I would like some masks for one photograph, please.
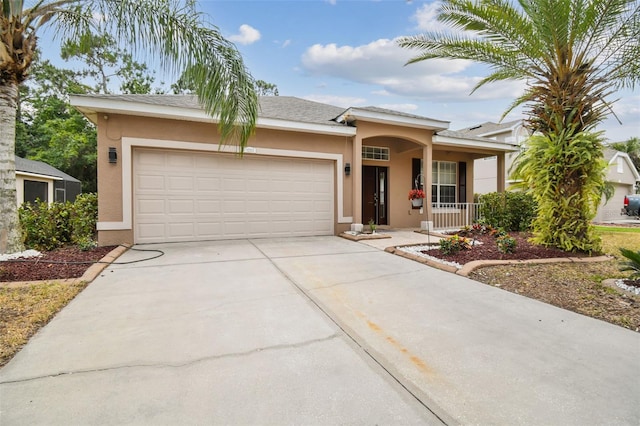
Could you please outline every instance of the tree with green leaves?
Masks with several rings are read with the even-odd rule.
[[[90,33],[81,35],[79,40],[68,40],[62,45],[61,56],[65,61],[75,58],[86,65],[79,73],[79,78],[88,78],[96,82],[92,92],[106,94],[112,93],[111,84],[114,77],[120,81],[119,92],[127,94],[148,94],[153,92],[162,93],[160,89],[152,89],[155,78],[146,65],[135,60],[128,50],[119,47],[113,37],[108,34],[95,34]]]
[[[223,37],[217,27],[210,25],[192,0],[41,0],[30,8],[21,0],[1,0],[0,25],[0,253],[20,251],[21,247],[16,201],[15,165],[14,161],[16,121],[19,87],[27,77],[36,51],[38,34],[45,28],[52,27],[63,43],[69,40],[80,40],[83,34],[110,34],[120,47],[133,49],[134,54],[144,52],[164,70],[176,77],[186,71],[189,80],[196,83],[195,91],[205,111],[218,119],[218,128],[222,143],[236,143],[242,151],[253,131],[257,117],[257,98],[253,80],[235,46]]]
[[[85,192],[95,192],[97,188],[96,175],[96,128],[77,110],[68,103],[68,94],[92,93],[92,88],[80,82],[85,73],[56,67],[47,60],[41,60],[40,55],[36,55],[31,67],[29,78],[21,85],[16,122],[16,136],[15,149],[16,155],[35,160],[43,161],[79,179]]]
[[[623,152],[628,154],[637,170],[640,171],[640,138],[636,137],[632,137],[625,141],[621,142],[612,143],[608,146],[615,150]]]
[[[261,96],[280,96],[276,85],[272,83],[269,83],[263,80],[256,80],[255,85],[257,93]]]
[[[534,134],[518,159],[516,174],[538,203],[538,212],[533,224],[535,242],[567,250],[598,251],[600,242],[591,225],[603,189],[605,165],[602,152],[602,134],[594,130],[611,110],[612,101],[608,100],[619,88],[634,87],[640,79],[640,2],[628,0],[520,0],[516,3],[506,0],[447,0],[442,3],[437,19],[450,26],[451,31],[435,32],[400,39],[399,45],[421,51],[410,63],[437,58],[470,60],[488,65],[492,71],[475,86],[474,91],[487,84],[510,80],[526,80],[526,91],[513,102],[504,115],[520,104],[526,104],[527,125]]]

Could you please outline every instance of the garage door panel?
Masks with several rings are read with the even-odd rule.
[[[195,189],[194,180],[194,176],[172,176],[167,179],[167,191],[175,191],[180,192],[187,191],[191,192]]]
[[[193,239],[195,235],[195,226],[193,222],[174,222],[166,224],[166,227],[169,241],[176,241],[188,239],[189,240]]]
[[[137,162],[139,165],[150,166],[155,166],[166,167],[166,156],[164,153],[155,151],[139,151],[137,157]]]
[[[195,165],[196,158],[192,154],[188,153],[173,152],[166,155],[166,163],[168,167],[172,167],[180,169],[187,168],[192,169]]]
[[[172,199],[174,200],[168,200],[167,205],[167,210],[168,214],[173,215],[177,214],[186,215],[193,215],[195,212],[194,208],[195,200],[178,200]]]
[[[165,227],[164,223],[142,223],[137,228],[137,237],[146,242],[160,242],[165,241],[163,237],[165,233]]]
[[[221,206],[221,200],[205,200],[199,199],[196,200],[197,206],[197,213],[202,215],[219,214],[222,212]]]
[[[242,159],[217,153],[197,153],[142,149],[134,151],[134,230],[136,243],[281,236],[332,235],[334,226],[334,164],[329,161],[256,157],[247,156]]]
[[[136,202],[138,213],[142,215],[154,215],[152,214],[164,215],[165,209],[165,199],[140,199]]]
[[[152,190],[165,191],[165,180],[164,176],[158,175],[141,174],[138,178],[137,182],[136,189],[145,190]]]
[[[219,236],[222,232],[222,222],[197,222],[197,235],[204,239],[214,239]]]

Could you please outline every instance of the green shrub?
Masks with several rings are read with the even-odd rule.
[[[63,203],[55,202],[50,204],[38,200],[34,203],[24,203],[19,209],[19,214],[23,240],[25,247],[45,251],[52,250],[72,242],[84,249],[95,247],[94,237],[97,218],[97,197],[93,194],[84,194],[79,196],[73,204],[69,202]]]
[[[439,248],[442,253],[446,255],[450,254],[454,254],[462,250],[468,250],[472,247],[469,239],[460,236],[456,234],[450,237],[441,239],[439,243]]]
[[[606,188],[606,175],[608,164],[603,155],[603,142],[602,133],[575,132],[571,126],[559,132],[545,135],[533,135],[527,142],[527,149],[519,156],[512,176],[521,182],[518,184],[532,194],[537,203],[536,216],[532,224],[533,242],[549,247],[556,247],[565,251],[598,252],[602,249],[602,242],[592,223]],[[564,120],[569,111],[561,111],[558,120]]]
[[[23,236],[24,245],[28,248],[33,248],[39,250],[52,250],[62,246],[69,241],[70,236],[69,217],[69,208],[70,204],[54,203],[50,206],[45,202],[38,200],[34,203],[24,203],[19,210],[19,214]]]
[[[97,194],[94,193],[80,194],[76,199],[72,207],[70,220],[72,236],[72,242],[80,246],[86,245],[87,241],[93,241],[95,237],[97,218]]]
[[[508,235],[502,235],[497,238],[496,241],[498,249],[501,253],[506,254],[514,253],[516,249],[517,244],[516,239]]]
[[[536,214],[536,204],[532,196],[526,192],[495,192],[481,195],[479,198],[481,205],[480,212],[485,224],[489,225],[495,228],[501,228],[507,231],[525,231],[529,229]]]

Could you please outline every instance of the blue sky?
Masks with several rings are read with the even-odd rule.
[[[450,121],[450,128],[456,130],[486,121],[498,121],[507,107],[523,89],[523,82],[501,83],[483,88],[470,96],[471,89],[480,78],[487,75],[487,68],[467,62],[436,60],[405,66],[405,62],[417,52],[399,48],[393,41],[397,37],[417,34],[441,24],[435,21],[436,3],[431,1],[384,0],[380,1],[357,0],[224,1],[199,1],[201,7],[221,30],[224,36],[234,41],[254,77],[277,85],[280,95],[295,96],[345,107],[374,105]],[[619,92],[620,99],[613,108],[624,125],[619,124],[612,118],[602,125],[607,137],[614,141],[640,135],[640,90]],[[506,120],[521,118],[521,109],[507,116]]]
[[[506,108],[523,90],[523,82],[500,83],[485,87],[470,95],[471,87],[488,72],[485,67],[468,62],[436,60],[405,66],[405,62],[417,52],[399,48],[394,41],[397,37],[418,34],[441,25],[435,21],[436,3],[432,1],[380,0],[225,0],[200,0],[199,5],[226,38],[234,41],[254,77],[277,85],[280,96],[294,96],[344,107],[355,106],[377,106],[450,121],[450,128],[456,130],[487,121],[498,121]],[[614,104],[614,111],[623,123],[619,125],[612,116],[601,127],[608,139],[617,141],[640,135],[640,90],[618,92],[619,101]],[[521,118],[521,109],[507,116],[506,120]]]

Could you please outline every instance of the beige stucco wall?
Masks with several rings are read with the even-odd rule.
[[[429,130],[394,126],[385,124],[361,122],[357,123],[358,135],[362,135],[362,146],[386,147],[390,149],[390,161],[362,160],[362,166],[380,166],[389,168],[388,182],[389,190],[388,224],[391,228],[419,228],[421,221],[428,220],[425,209],[412,209],[407,193],[412,189],[412,160],[416,158],[423,159],[423,147],[431,144],[433,151],[433,161],[466,162],[467,166],[467,202],[473,202],[473,176],[474,170],[473,161],[480,153],[469,153],[433,145],[433,132]],[[423,162],[424,183],[427,182],[427,175],[431,176],[431,162]],[[431,196],[431,188],[428,184],[425,189],[427,196],[424,202],[430,202]],[[366,218],[354,217],[354,222],[367,223]]]
[[[127,116],[112,114],[98,114],[98,197],[99,205],[98,222],[117,222],[123,220],[122,185],[122,159],[124,155],[132,156],[132,152],[122,153],[122,137],[188,142],[217,147],[219,140],[216,124],[163,119]],[[341,154],[345,163],[353,163],[352,137],[326,135],[265,129],[257,129],[248,142],[248,147]],[[133,230],[99,231],[99,243],[104,246],[119,243],[133,243]],[[353,172],[350,176],[344,176],[343,213],[347,217],[353,215]],[[349,229],[350,224],[337,223],[338,213],[338,203],[334,202],[335,209],[334,213],[336,233]],[[108,162],[109,147],[115,147],[118,154],[118,161],[115,165]],[[336,170],[336,174],[340,173],[344,174],[344,170]],[[338,179],[334,179],[337,185]],[[334,191],[337,197],[338,191]]]
[[[341,156],[344,164],[351,163],[351,176],[345,176],[343,168],[336,168],[335,185],[339,184],[338,173],[343,177],[343,195],[340,203],[335,199],[334,228],[337,233],[350,229],[351,223],[339,223],[339,216],[353,217],[353,223],[362,223],[361,198],[362,179],[360,165],[375,165],[388,167],[388,220],[389,226],[397,228],[419,228],[421,221],[429,220],[429,209],[412,209],[407,196],[412,186],[412,159],[417,158],[423,159],[429,151],[433,157],[423,163],[427,196],[426,202],[430,202],[431,196],[430,191],[431,161],[467,162],[467,202],[473,202],[474,184],[474,159],[493,154],[485,150],[434,145],[432,130],[414,128],[397,125],[361,121],[356,123],[357,135],[353,137],[314,134],[302,132],[258,128],[248,143],[249,147],[301,152],[324,153]],[[178,141],[199,144],[207,148],[219,146],[216,124],[166,119],[126,116],[114,114],[98,114],[98,176],[99,222],[123,222],[122,182],[123,170],[123,158],[132,156],[132,152],[122,152],[122,137],[150,140]],[[132,230],[100,230],[98,243],[105,245],[124,243],[133,243],[134,235]],[[360,145],[386,147],[390,148],[390,161],[361,160]],[[108,162],[109,147],[115,147],[118,153],[118,161],[115,165]],[[338,212],[339,204],[343,205],[342,212]],[[245,155],[253,155],[250,149]],[[340,194],[336,187],[336,198]]]

